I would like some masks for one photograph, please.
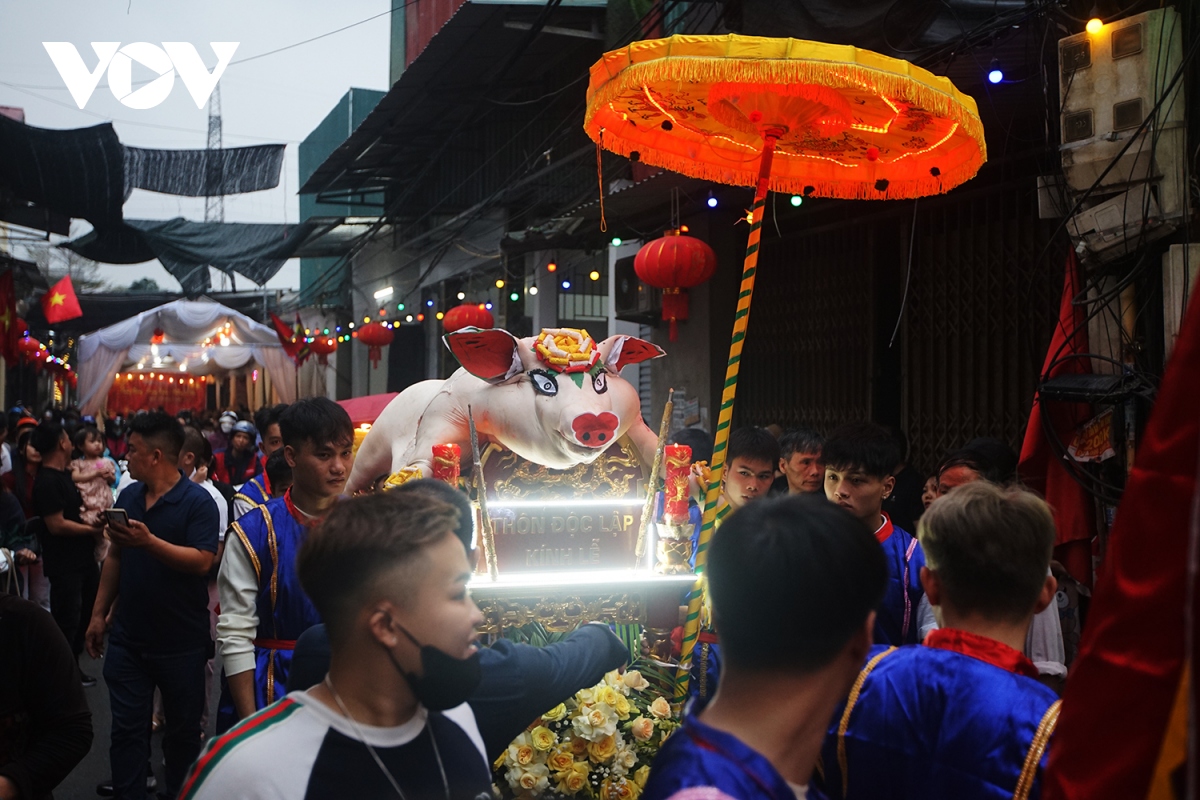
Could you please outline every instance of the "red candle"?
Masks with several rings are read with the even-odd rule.
[[[452,486],[457,488],[460,472],[460,461],[461,453],[459,445],[454,443],[432,445],[432,468],[433,478],[447,483]]]
[[[677,524],[687,521],[688,517],[689,480],[691,461],[691,448],[685,445],[671,444],[665,446],[664,521],[668,523]]]

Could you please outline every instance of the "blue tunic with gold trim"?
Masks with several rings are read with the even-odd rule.
[[[235,495],[234,499],[243,499],[254,505],[264,505],[271,500],[271,494],[269,488],[269,481],[267,475],[263,472],[243,484]]]
[[[959,630],[943,629],[930,633],[923,645],[873,648],[846,701],[835,713],[822,749],[821,768],[814,783],[827,798],[836,799],[913,800],[928,798],[971,798],[975,800],[1026,800],[1039,797],[1048,742],[1058,716],[1059,702],[1055,692],[1035,680],[1037,669],[1023,654],[999,642]]]
[[[920,568],[925,565],[924,554],[917,539],[906,531],[893,525],[887,515],[883,514],[884,523],[875,534],[885,553],[888,569],[888,578],[883,599],[877,611],[874,633],[875,644],[893,645],[914,644],[918,641],[918,608],[924,593],[920,580]]]
[[[230,529],[250,554],[258,579],[257,611],[258,625],[255,641],[255,708],[263,708],[286,694],[287,677],[296,640],[307,629],[321,622],[320,616],[301,586],[295,570],[296,555],[307,534],[307,529],[299,520],[299,513],[291,511],[290,492],[252,510],[230,525]],[[217,725],[217,731],[227,730],[238,720],[227,684],[223,678]]]

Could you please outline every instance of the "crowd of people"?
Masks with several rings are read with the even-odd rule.
[[[342,407],[323,397],[262,409],[251,419],[146,412],[98,425],[69,411],[36,418],[17,408],[11,414],[0,469],[0,749],[0,798],[44,798],[90,750],[93,731],[79,655],[101,657],[112,717],[109,759],[113,779],[96,790],[121,798],[294,797],[478,798],[492,795],[491,764],[533,718],[627,662],[628,648],[604,623],[587,625],[544,649],[502,640],[479,650],[475,630],[482,618],[466,587],[473,571],[474,511],[463,492],[423,479],[380,494],[342,498],[354,458],[352,421]],[[1048,507],[1016,480],[1016,455],[999,440],[978,439],[948,455],[929,477],[909,466],[903,435],[871,423],[852,423],[829,433],[742,428],[732,432],[707,570],[709,608],[692,659],[691,699],[682,729],[663,745],[646,784],[627,790],[623,800],[716,798],[1035,797],[1072,650],[1062,633],[1060,583],[1074,580],[1051,561],[1055,527]],[[688,428],[673,435],[702,463],[712,458],[709,434]],[[158,788],[148,759],[152,732],[161,729],[165,785]],[[220,654],[220,701],[209,708],[216,654]]]

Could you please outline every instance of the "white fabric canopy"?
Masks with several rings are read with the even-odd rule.
[[[132,318],[80,337],[78,341],[78,387],[82,414],[96,414],[102,407],[118,370],[140,362],[150,364],[155,356],[164,360],[173,359],[173,366],[186,365],[186,374],[205,375],[240,368],[252,362],[261,365],[269,375],[281,401],[287,403],[295,402],[296,367],[281,345],[273,329],[204,296],[196,300],[178,300],[141,313]],[[229,345],[203,345],[206,339],[215,339],[226,324],[230,324]],[[164,333],[164,343],[151,345],[156,328]]]

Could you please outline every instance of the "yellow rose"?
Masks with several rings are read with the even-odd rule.
[[[640,788],[644,788],[650,773],[650,768],[648,765],[644,765],[635,772],[633,776],[633,780]]]
[[[565,704],[561,703],[542,715],[542,720],[554,722],[560,721],[566,717],[567,711]]]
[[[539,725],[531,731],[531,739],[533,747],[538,750],[544,752],[550,750],[556,742],[557,738],[556,734],[545,727]]]
[[[560,750],[553,753],[548,757],[547,764],[550,769],[556,772],[560,772],[569,770],[574,762],[572,754],[569,750],[565,751]]]
[[[587,752],[588,742],[587,740],[581,737],[573,737],[570,743],[570,751],[575,755],[581,755]]]
[[[605,683],[610,686],[615,686],[621,683],[621,676],[619,670],[613,670],[605,674],[604,679]]]
[[[624,720],[628,719],[631,711],[631,705],[626,697],[621,695],[617,695],[613,704],[615,710],[619,719]]]
[[[587,782],[587,775],[575,771],[571,771],[564,776],[559,782],[559,789],[565,793],[574,795],[583,790]]]
[[[610,686],[605,685],[596,689],[594,693],[595,702],[611,705],[615,705],[619,694]]]
[[[626,687],[632,690],[641,691],[649,687],[649,683],[639,671],[632,670],[625,673],[622,677],[622,681]]]
[[[640,715],[628,727],[635,739],[643,742],[648,741],[652,736],[654,732],[654,724],[652,720]]]
[[[671,717],[672,713],[670,705],[663,697],[659,696],[651,704],[649,708],[650,713],[657,718],[664,719]]]
[[[597,763],[602,763],[607,761],[613,757],[617,750],[617,743],[615,735],[608,735],[597,741],[588,743],[587,747],[587,751],[592,762]]]
[[[593,704],[594,700],[594,691],[591,689],[582,689],[577,692],[575,696],[576,703],[581,706]]]
[[[519,783],[522,789],[529,790],[534,790],[538,780],[537,777],[529,773],[524,773],[520,776]]]
[[[517,750],[515,759],[518,765],[525,766],[532,763],[535,754],[533,747],[526,745],[521,745]]]
[[[641,793],[641,788],[635,782],[622,779],[607,780],[602,784],[601,791],[601,797],[605,800],[637,800]]]

